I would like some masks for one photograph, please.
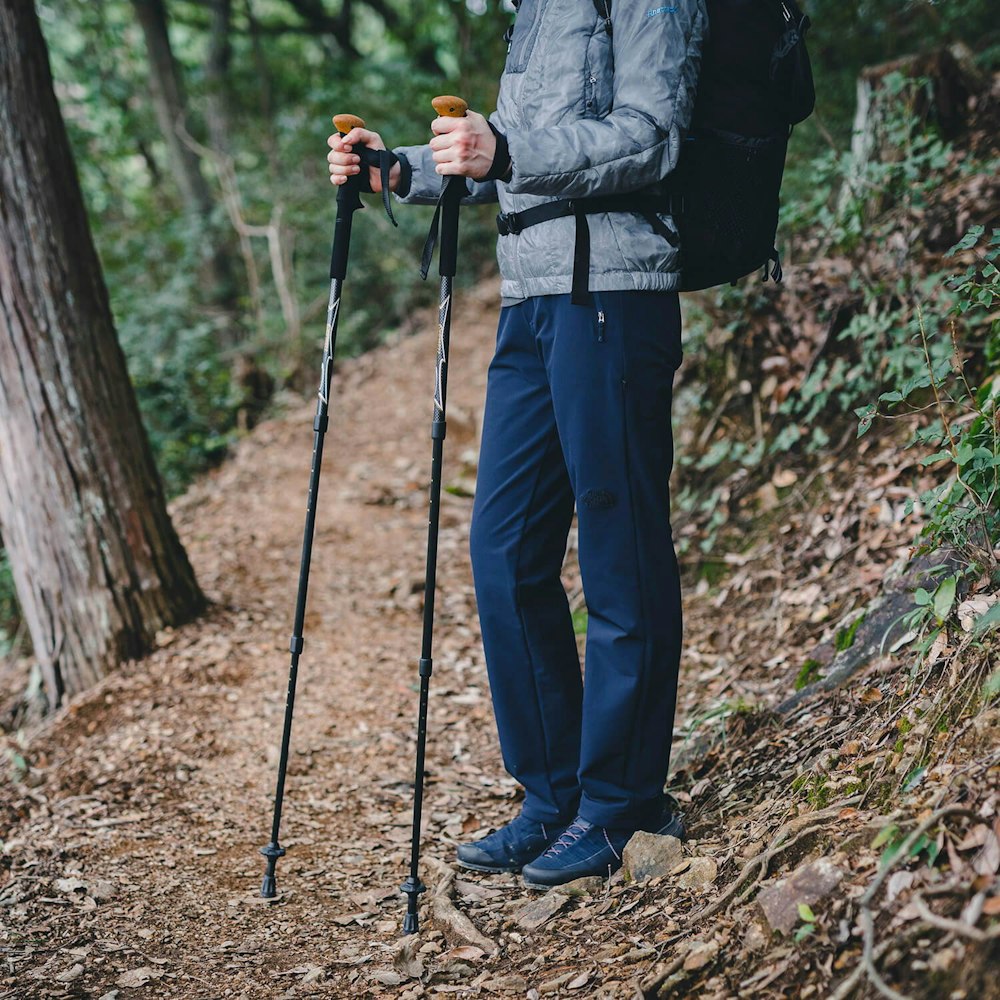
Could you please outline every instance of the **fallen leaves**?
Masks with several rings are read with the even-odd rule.
[[[163,976],[162,970],[148,966],[137,967],[121,974],[115,981],[117,986],[130,989],[139,988]]]
[[[684,970],[691,971],[702,969],[716,958],[719,952],[719,945],[715,940],[706,942],[693,942],[684,959],[683,964]]]
[[[312,413],[271,421],[231,460],[179,502],[178,524],[217,607],[201,623],[163,633],[150,660],[106,680],[37,738],[28,757],[45,782],[4,791],[0,940],[11,972],[0,983],[7,990],[24,980],[82,994],[279,997],[477,995],[630,997],[654,969],[672,967],[674,996],[710,996],[720,966],[744,993],[826,996],[833,976],[848,973],[857,957],[857,897],[879,861],[870,844],[871,802],[849,797],[862,780],[904,831],[891,765],[897,741],[910,742],[897,765],[933,737],[934,688],[916,715],[900,709],[905,672],[892,657],[845,692],[818,696],[788,717],[768,716],[825,633],[831,663],[838,629],[864,606],[901,544],[898,454],[882,455],[877,486],[863,461],[846,493],[837,470],[823,472],[821,495],[800,509],[788,499],[809,486],[802,470],[781,469],[760,495],[781,510],[766,538],[748,536],[746,550],[714,553],[721,578],[690,594],[672,771],[678,797],[691,806],[693,841],[666,846],[660,868],[634,866],[636,880],[588,878],[541,897],[525,892],[516,876],[457,875],[449,865],[454,841],[475,836],[515,814],[522,794],[501,768],[467,565],[468,499],[451,496],[442,512],[442,571],[428,750],[422,865],[436,877],[421,904],[421,934],[399,939],[412,798],[413,726],[426,515],[425,427],[413,416],[411,399],[425,399],[421,364],[433,350],[433,329],[384,353],[344,406],[325,477],[290,767],[278,898],[260,899],[258,847],[266,838],[287,677],[287,630],[301,530],[303,470],[308,471]],[[998,915],[996,809],[988,810],[997,724],[983,717],[975,753],[959,742],[944,762],[939,744],[928,744],[936,764],[910,792],[914,811],[953,781],[982,814],[943,845],[935,870],[950,878],[953,896],[925,898],[934,915],[982,932]],[[842,882],[814,908],[819,930],[800,951],[765,928],[752,894],[792,875],[832,842],[851,844]],[[457,397],[476,414],[491,336],[484,326],[456,339]],[[914,894],[929,889],[920,860],[888,876],[884,904],[903,930],[922,921]],[[991,607],[978,595],[958,607],[963,633]],[[955,964],[952,952],[914,946],[923,961]],[[740,889],[707,918],[696,915],[726,894],[747,867]],[[724,749],[698,741],[708,731],[725,737]],[[93,949],[79,955],[57,946],[80,941]],[[567,563],[567,578],[579,589],[578,566]]]
[[[393,956],[393,968],[403,977],[413,979],[419,979],[424,975],[425,967],[418,953],[423,943],[419,935],[415,934],[404,938]]]
[[[570,902],[570,897],[557,889],[553,889],[528,902],[515,913],[514,920],[521,929],[528,931],[536,930],[547,922],[564,908]]]
[[[978,621],[993,607],[1000,601],[1000,593],[993,593],[989,594],[981,594],[961,602],[956,610],[961,626],[965,632],[971,632],[975,630]]]

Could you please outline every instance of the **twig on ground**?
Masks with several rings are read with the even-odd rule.
[[[906,933],[880,943],[873,949],[871,957],[873,962],[879,960],[892,946],[900,944],[918,935],[927,929],[925,924],[918,921],[910,927]],[[853,991],[866,970],[865,964],[860,961],[850,975],[843,980],[835,991],[830,995],[829,1000],[845,1000]]]
[[[713,903],[689,917],[688,922],[693,923],[711,916],[725,906],[756,868],[760,869],[752,886],[743,893],[744,897],[765,878],[769,865],[774,858],[806,836],[826,828],[823,823],[816,823],[801,830],[791,839],[782,843],[782,839],[810,820],[827,819],[838,814],[840,810],[857,802],[860,796],[855,796],[820,811],[799,816],[783,825],[774,836],[766,849],[746,863],[740,873],[725,892]]]
[[[656,970],[642,981],[639,988],[644,998],[654,998],[662,984],[682,967],[686,955],[682,954],[674,959],[669,965]]]
[[[861,912],[861,919],[864,935],[864,942],[861,965],[868,979],[882,995],[892,1000],[911,1000],[906,995],[898,993],[885,983],[875,965],[874,954],[874,920],[870,908],[864,907]]]
[[[966,922],[943,917],[933,912],[919,893],[914,893],[912,900],[917,910],[927,923],[959,936],[969,938],[978,942],[984,942],[1000,937],[1000,926],[996,926],[984,931]]]
[[[908,859],[910,849],[924,833],[946,816],[959,815],[976,820],[981,818],[971,810],[959,805],[950,805],[937,809],[921,822],[904,840],[889,863],[877,873],[860,901],[860,921],[862,926],[864,943],[862,958],[859,968],[882,995],[895,1000],[909,1000],[904,995],[895,991],[884,982],[875,965],[874,918],[870,905],[885,880],[901,860]]]
[[[757,869],[757,876],[753,884],[743,893],[741,898],[746,896],[765,877],[771,860],[804,837],[825,828],[825,824],[813,822],[811,826],[802,829],[790,840],[782,842],[784,838],[809,822],[829,818],[836,815],[840,810],[857,802],[861,796],[855,796],[819,812],[809,813],[789,821],[777,831],[767,849],[748,861],[738,876],[717,900],[688,918],[688,924],[701,921],[714,914],[728,902],[748,877]]]
[[[906,837],[890,863],[883,868],[875,877],[860,902],[863,907],[868,907],[884,881],[899,861],[907,858],[909,850],[918,838],[942,818],[949,815],[961,815],[974,820],[983,819],[977,813],[963,806],[955,805],[940,807],[924,820]]]

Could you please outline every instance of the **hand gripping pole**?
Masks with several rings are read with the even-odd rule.
[[[410,866],[409,876],[400,889],[407,895],[407,909],[403,925],[405,935],[419,932],[418,900],[425,888],[419,876],[420,833],[423,801],[425,756],[429,687],[433,666],[432,651],[443,451],[446,428],[446,406],[453,277],[457,268],[459,204],[467,192],[466,179],[460,175],[446,178],[438,208],[440,220],[440,247],[439,270],[441,281],[432,424],[431,429],[432,455],[423,618],[422,648],[419,663],[420,681]],[[458,97],[437,97],[431,104],[442,117],[465,117],[467,103]]]

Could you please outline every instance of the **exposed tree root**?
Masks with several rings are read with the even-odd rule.
[[[688,918],[688,924],[695,924],[713,915],[726,905],[748,878],[756,872],[754,881],[740,896],[744,899],[766,876],[771,860],[808,835],[824,830],[827,826],[822,823],[815,823],[800,830],[806,823],[835,816],[844,808],[853,805],[860,800],[860,795],[844,800],[826,809],[797,817],[785,824],[776,832],[767,849],[748,861],[738,876],[717,900]],[[792,839],[783,843],[783,838],[799,830]]]
[[[949,805],[936,810],[919,824],[904,840],[890,862],[877,873],[860,901],[860,918],[864,939],[864,945],[861,963],[850,978],[852,982],[851,990],[864,976],[884,996],[893,1000],[910,1000],[906,996],[892,989],[882,978],[875,964],[876,957],[874,919],[871,904],[884,882],[900,861],[908,859],[910,849],[922,835],[944,817],[954,815],[977,820],[981,818],[971,810],[959,805]],[[834,997],[849,996],[850,990],[841,994],[842,984]],[[885,944],[893,944],[894,938]]]
[[[455,869],[433,858],[427,858],[428,862],[438,871],[441,877],[433,892],[431,899],[434,922],[450,941],[459,945],[466,944],[480,948],[488,955],[494,954],[498,948],[496,942],[484,936],[466,915],[456,908],[452,900],[452,893],[456,877]]]

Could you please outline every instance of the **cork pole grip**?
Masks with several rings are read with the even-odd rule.
[[[465,117],[468,110],[468,103],[459,97],[448,95],[437,97],[431,101],[432,106],[440,117],[451,117],[458,118]]]
[[[364,128],[365,124],[364,120],[356,115],[348,114],[341,114],[333,117],[333,123],[340,134],[345,135],[354,128]]]

